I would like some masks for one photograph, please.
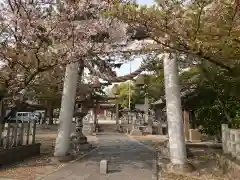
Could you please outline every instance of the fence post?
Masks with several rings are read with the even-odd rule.
[[[10,139],[11,137],[10,142],[10,147],[13,147],[14,145],[14,141],[15,129],[14,125],[11,126],[10,135]]]
[[[36,126],[36,122],[37,121],[33,120],[33,125],[32,129],[33,127],[32,136],[32,144],[36,143],[35,142]]]
[[[237,129],[230,129],[230,133],[231,137],[230,135],[231,147],[231,153],[233,157],[236,157],[237,155],[237,150],[236,152],[237,148],[236,150],[237,146],[236,139],[237,133]]]
[[[0,147],[3,147],[3,134],[0,138]]]
[[[238,128],[236,135],[236,147],[237,145],[236,149],[237,155],[237,159],[240,160],[240,131]]]
[[[16,117],[16,122],[14,128],[14,132],[13,139],[14,137],[13,143],[14,141],[13,145],[16,146],[17,146],[18,130],[18,120]]]
[[[26,145],[30,144],[29,143],[30,129],[30,119],[28,119],[27,128],[27,133],[26,137],[27,135],[26,140]]]
[[[223,124],[221,125],[222,133],[222,148],[224,153],[227,154],[228,152],[228,140],[229,142],[228,138],[229,136],[229,132],[228,125],[227,124]]]
[[[3,130],[1,134],[0,135],[1,136],[0,139],[0,147],[4,147],[4,137],[5,124],[3,125],[4,127],[0,127],[1,128],[3,128]]]
[[[22,119],[21,124],[20,137],[19,145],[23,145],[24,137],[24,122]]]
[[[10,127],[11,129],[10,123],[7,123],[7,132],[6,139],[6,143],[5,147],[8,148],[9,148],[10,138]]]

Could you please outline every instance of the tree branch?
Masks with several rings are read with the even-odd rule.
[[[163,46],[171,49],[176,51],[183,52],[183,53],[195,56],[197,56],[210,62],[211,62],[216,65],[224,69],[227,69],[228,71],[232,71],[232,68],[210,57],[211,56],[204,55],[202,51],[201,51],[194,53],[191,52],[187,50],[185,50],[190,48],[187,48],[187,44],[186,46],[185,44],[186,48],[184,49],[181,49],[176,47],[170,46],[170,45],[163,42],[155,38],[152,39],[158,43],[158,44],[163,45]]]

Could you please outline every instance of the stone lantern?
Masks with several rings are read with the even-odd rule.
[[[147,90],[148,86],[147,88],[146,79],[147,75],[139,75],[136,79],[135,83],[136,85],[137,86],[142,87],[144,91],[145,95],[144,109],[145,113],[144,112],[145,116],[144,115],[145,119],[145,123],[149,124],[148,125],[146,131],[151,134],[152,132],[152,121],[153,120],[149,119],[149,100]]]
[[[78,153],[83,149],[87,149],[90,148],[88,141],[87,143],[87,138],[83,133],[83,119],[87,114],[87,112],[82,110],[82,104],[77,104],[76,107],[76,111],[75,109],[74,115],[76,119],[76,130],[75,132],[71,134],[71,139],[72,149],[73,153],[77,154]]]
[[[81,93],[77,98],[76,100],[81,102],[76,104],[74,112],[74,116],[76,119],[76,130],[75,132],[71,134],[71,138],[72,152],[76,154],[80,152],[80,150],[87,149],[91,148],[90,147],[90,145],[87,141],[87,137],[83,134],[84,124],[83,120],[84,118],[88,113],[89,108],[89,104],[88,104],[90,101],[88,97],[86,100],[86,96],[92,92],[92,89],[89,85],[85,84],[80,84],[79,87],[81,89]]]

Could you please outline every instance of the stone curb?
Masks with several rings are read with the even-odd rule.
[[[47,173],[44,175],[40,177],[36,178],[36,180],[41,180],[50,175],[54,173],[55,172],[56,172],[62,168],[68,166],[68,165],[73,163],[87,156],[93,152],[99,149],[100,146],[96,145],[96,148],[93,149],[87,152],[82,155],[81,155],[77,158],[73,160],[68,162],[69,163],[64,163],[64,164],[58,167],[52,171],[48,173]]]

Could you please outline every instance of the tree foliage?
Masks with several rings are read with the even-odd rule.
[[[163,74],[162,70],[159,70],[160,74],[159,75],[155,74],[153,75],[149,75],[145,77],[144,78],[145,85],[144,86],[140,86],[135,83],[134,81],[132,82],[131,83],[130,91],[131,105],[131,109],[134,109],[136,104],[144,104],[144,99],[146,94],[147,95],[149,99],[149,103],[151,103],[157,100],[162,96],[164,95],[164,83]],[[128,108],[129,106],[129,83],[127,82],[125,83],[120,83],[119,88],[119,93],[118,98],[119,96],[119,102],[122,108]]]
[[[240,19],[238,18],[240,14],[240,1],[232,0],[170,0],[156,1],[155,5],[148,7],[139,5],[133,2],[129,2],[116,0],[109,14],[123,21],[136,31],[140,26],[143,32],[141,37],[146,38],[146,34],[158,44],[158,48],[161,53],[166,51],[182,53],[188,56],[196,57],[201,60],[206,60],[229,70],[232,70],[234,64],[239,62],[240,56],[240,41],[239,36],[240,32],[239,28],[240,24]]]
[[[184,102],[195,111],[195,121],[198,125],[202,125],[205,133],[212,134],[219,134],[221,123],[227,123],[233,127],[239,127],[239,98],[238,87],[240,83],[239,80],[240,41],[239,37],[240,31],[240,19],[238,18],[240,14],[240,2],[235,0],[180,0],[156,1],[155,5],[151,6],[142,6],[132,1],[127,1],[115,0],[108,15],[116,17],[126,23],[133,34],[138,32],[138,39],[151,39],[157,44],[153,47],[157,47],[156,53],[173,52],[178,54],[182,59],[179,58],[179,64],[183,61],[188,63],[189,69],[180,75],[181,91],[193,90],[193,93],[185,98]],[[159,83],[163,86],[163,82],[158,80]]]
[[[236,91],[239,87],[240,83],[239,75],[233,76],[228,72],[221,69],[211,64],[207,64],[200,66],[198,77],[193,80],[191,84],[194,84],[195,91],[195,95],[186,99],[186,103],[194,110],[196,118],[195,119],[195,123],[203,126],[205,132],[212,135],[215,134],[220,134],[221,124],[224,123],[230,124],[229,125],[234,128],[238,128],[240,124],[239,115],[239,102],[240,94]]]
[[[113,31],[114,27],[113,23],[108,19],[103,19],[100,14],[109,6],[104,0],[97,4],[89,1],[24,1],[20,0],[12,1],[5,0],[1,1],[0,12],[0,57],[2,65],[1,68],[1,84],[9,95],[14,95],[37,79],[38,80],[43,72],[54,69],[56,66],[64,66],[71,62],[81,62],[85,59],[92,59],[102,52],[115,40],[121,35],[119,26],[117,31]],[[50,76],[52,77],[58,74],[53,74],[54,70]]]
[[[120,83],[118,89],[119,87],[119,91],[118,98],[119,98],[118,103],[120,104],[121,108],[126,109],[130,108],[129,107],[129,96],[130,98],[131,106],[132,109],[135,105],[136,98],[136,94],[134,90],[134,85],[133,83],[129,84],[129,82],[124,82],[126,83]],[[130,96],[129,95],[129,90],[130,92]]]

